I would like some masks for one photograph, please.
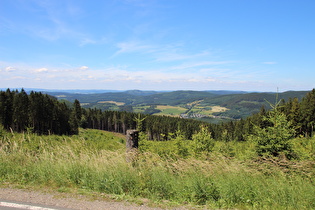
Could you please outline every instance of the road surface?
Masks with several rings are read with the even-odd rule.
[[[0,188],[0,210],[13,210],[20,209],[43,210],[47,210],[58,209],[56,210],[82,209],[89,210],[87,209],[100,210],[126,210],[124,209],[133,210],[160,210],[160,208],[155,208],[149,207],[145,205],[138,205],[126,202],[116,202],[105,198],[97,200],[90,198],[92,197],[64,193],[50,192],[43,192],[8,188]],[[184,208],[174,208],[177,209],[186,209]]]

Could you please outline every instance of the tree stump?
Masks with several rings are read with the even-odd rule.
[[[127,162],[133,162],[135,159],[137,155],[138,149],[139,131],[137,130],[127,130],[126,135],[126,158]]]

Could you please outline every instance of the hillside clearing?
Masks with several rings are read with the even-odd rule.
[[[125,147],[125,140],[122,135],[117,136],[109,132],[88,129],[86,130],[80,129],[80,135],[71,137],[65,136],[40,136],[33,134],[1,133],[0,178],[2,186],[12,185],[31,189],[35,187],[62,192],[79,192],[85,194],[94,194],[95,198],[104,194],[109,194],[116,198],[138,202],[140,197],[166,207],[182,205],[198,206],[203,208],[252,209],[315,209],[314,160],[295,162],[282,159],[266,159],[254,158],[251,142],[215,142],[213,152],[205,159],[192,157],[182,158],[176,155],[178,150],[178,139],[165,142],[148,141],[146,145],[140,144],[144,151],[140,152],[132,162],[126,162]],[[311,147],[314,143],[314,138],[296,145],[305,154],[312,153]],[[181,148],[191,149],[191,141],[187,141]],[[150,152],[151,149],[157,152]]]
[[[121,106],[125,104],[126,103],[121,102],[111,101],[99,101],[96,103],[101,103],[101,104],[103,103],[107,103],[114,104],[118,106]]]

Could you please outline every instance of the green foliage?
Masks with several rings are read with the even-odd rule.
[[[299,138],[301,137],[290,140],[292,147],[297,156],[300,160],[310,160],[315,161],[315,137],[307,138]]]
[[[271,126],[265,127],[262,128],[258,126],[254,126],[254,134],[249,138],[255,142],[256,142],[257,146],[256,150],[259,156],[278,156],[283,153],[287,158],[292,158],[293,154],[292,147],[289,140],[293,138],[294,134],[294,130],[292,129],[289,121],[287,121],[285,114],[279,111],[278,110],[278,103],[273,108],[268,114],[268,115],[263,117],[263,120],[271,124]]]
[[[2,124],[0,124],[0,138],[2,138],[4,136],[5,130]]]
[[[78,127],[77,118],[81,110],[80,106],[77,113],[71,114],[71,120],[69,114],[73,112],[65,103],[61,103],[51,96],[45,95],[39,92],[31,92],[28,96],[23,89],[20,91],[11,91],[9,88],[6,92],[0,91],[0,122],[7,131],[11,129],[16,132],[24,132],[28,127],[32,127],[34,132],[41,134],[48,134],[52,133],[61,135],[66,134],[76,134]],[[78,101],[76,101],[77,105]]]
[[[126,163],[125,146],[122,136],[117,136],[112,133],[97,130],[81,129],[78,136],[40,136],[30,133],[21,134],[17,133],[6,133],[1,137],[0,164],[0,183],[12,184],[26,188],[30,186],[41,188],[46,187],[57,190],[64,191],[78,190],[92,192],[95,196],[100,193],[117,195],[123,198],[146,198],[156,202],[184,204],[192,206],[197,205],[202,208],[217,209],[315,209],[315,187],[314,183],[315,171],[314,162],[288,162],[286,167],[275,165],[271,162],[267,163],[255,162],[249,159],[244,159],[226,158],[218,153],[218,148],[227,143],[234,152],[234,157],[238,157],[237,150],[244,150],[249,147],[248,142],[216,142],[208,160],[197,159],[190,157],[183,159],[176,156],[160,156],[150,152],[139,153],[135,164]],[[160,148],[155,151],[166,151],[173,152],[177,150],[176,140],[184,141],[187,148],[193,146],[187,140],[183,140],[179,133],[170,141],[147,141],[151,148]],[[314,139],[309,139],[306,143],[301,141],[296,146],[301,149],[305,146],[305,151],[314,152],[311,148],[314,143]],[[291,167],[296,170],[287,171]]]
[[[175,134],[174,142],[175,142],[176,149],[176,153],[179,157],[183,157],[184,158],[188,157],[189,153],[188,148],[186,142],[188,140],[184,140],[184,136],[181,131],[181,130],[178,129]]]
[[[144,117],[139,113],[138,112],[138,116],[134,118],[134,120],[136,123],[136,129],[140,132],[144,131],[143,130],[143,121],[144,121],[146,117]]]
[[[313,135],[315,124],[315,90],[314,88],[311,92],[307,93],[305,97],[302,100],[300,104],[300,113],[301,115],[300,124],[302,128],[303,132],[302,134],[307,137],[311,137]]]
[[[192,149],[195,156],[196,157],[200,156],[200,155],[204,154],[207,156],[212,152],[214,145],[214,140],[211,135],[211,133],[206,127],[202,126],[199,132],[195,133],[192,137],[193,144],[192,145]]]

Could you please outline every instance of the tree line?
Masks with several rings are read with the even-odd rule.
[[[39,134],[46,134],[69,135],[78,134],[78,128],[80,124],[81,112],[81,108],[79,102],[75,101],[71,107],[64,102],[60,102],[55,98],[46,94],[43,94],[39,92],[32,92],[28,95],[23,89],[20,91],[16,90],[12,91],[9,88],[5,91],[0,91],[0,123],[5,129],[19,132],[23,132],[27,130]]]

